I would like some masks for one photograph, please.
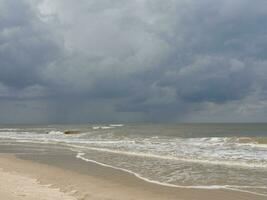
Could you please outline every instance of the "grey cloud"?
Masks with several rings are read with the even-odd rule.
[[[162,84],[173,86],[176,88],[178,94],[184,101],[189,102],[197,102],[208,101],[221,103],[227,101],[232,100],[241,99],[252,91],[252,82],[255,77],[252,70],[242,62],[238,60],[213,56],[203,56],[196,58],[195,62],[188,66],[186,66],[177,71],[167,71],[163,79]]]
[[[38,17],[34,13],[29,5],[24,1],[8,0],[3,0],[0,5],[2,10],[4,10],[0,17],[0,40],[0,71],[1,69],[0,80],[3,84],[16,90],[21,90],[27,87],[32,87],[35,85],[44,85],[43,78],[40,73],[47,64],[58,57],[60,53],[59,45],[46,25],[40,21]]]
[[[220,113],[227,119],[227,113],[236,117],[240,110],[239,102],[244,107],[248,106],[253,114],[252,102],[259,103],[265,111],[266,91],[266,60],[267,34],[266,30],[267,4],[264,0],[253,1],[245,0],[215,0],[183,1],[137,0],[133,1],[99,0],[78,1],[66,0],[25,0],[21,1],[9,0],[1,0],[0,5],[0,78],[0,98],[12,97],[15,101],[36,98],[35,103],[47,101],[47,108],[54,108],[44,114],[57,121],[70,121],[75,119],[65,117],[71,115],[82,120],[97,118],[99,121],[111,119],[122,120],[177,120],[196,120],[205,113],[207,122],[209,117],[222,120]],[[267,117],[259,112],[260,108],[255,108],[258,118]],[[63,114],[50,114],[58,108]],[[221,109],[224,105],[230,109],[226,113]]]

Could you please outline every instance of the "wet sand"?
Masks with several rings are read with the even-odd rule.
[[[211,190],[203,189],[196,189],[174,188],[150,183],[140,179],[131,174],[118,170],[101,166],[97,164],[83,161],[79,159],[75,158],[75,153],[64,149],[53,151],[52,147],[48,153],[21,151],[18,153],[19,146],[15,146],[11,147],[7,145],[3,148],[0,144],[0,152],[6,152],[0,154],[0,199],[11,200],[21,199],[30,200],[42,199],[45,200],[51,199],[73,200],[71,199],[84,200],[132,200],[136,199],[155,200],[210,200],[266,200],[266,197],[235,191],[216,189]],[[33,196],[37,194],[43,194],[39,197]],[[12,150],[12,154],[8,153]]]

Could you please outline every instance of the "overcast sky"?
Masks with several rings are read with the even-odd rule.
[[[267,122],[267,0],[261,0],[64,0],[0,0],[0,123],[72,123],[95,122],[218,122]]]

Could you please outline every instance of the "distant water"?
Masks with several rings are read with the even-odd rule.
[[[267,195],[267,124],[157,124],[97,124],[89,125],[74,125],[26,126],[16,126],[10,127],[4,126],[0,126],[0,139],[13,139],[19,142],[56,143],[67,146],[73,151],[77,152],[77,157],[85,161],[92,161],[104,165],[124,170],[134,174],[140,178],[160,184],[179,187],[208,188],[224,188],[253,193],[260,195]],[[74,135],[66,135],[62,132],[66,130],[78,130],[82,134]]]

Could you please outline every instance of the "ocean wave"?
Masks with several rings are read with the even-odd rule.
[[[109,149],[92,147],[81,146],[70,144],[68,144],[69,146],[84,149],[92,150],[110,153],[117,154],[132,156],[144,157],[151,158],[161,159],[168,160],[173,160],[187,162],[203,164],[212,165],[221,165],[233,167],[253,168],[261,168],[266,169],[267,167],[267,163],[248,163],[240,161],[232,161],[212,160],[204,160],[202,157],[201,159],[193,158],[178,157],[170,156],[157,155],[148,153],[134,152],[130,152],[117,150],[113,150]]]
[[[97,130],[102,129],[102,130],[111,129],[115,128],[115,126],[93,126],[92,128],[93,130]]]
[[[125,126],[122,124],[108,124],[110,125],[102,126],[93,126],[92,129],[94,130],[96,130],[103,129],[101,130],[112,129],[121,127]]]
[[[109,126],[101,126],[100,128],[105,130],[106,129],[113,129],[115,127]]]
[[[176,141],[178,142],[182,141],[185,143],[187,142],[191,144],[189,145],[202,147],[209,146],[214,147],[234,145],[238,147],[239,146],[247,146],[263,148],[267,148],[267,137],[206,137],[202,138],[177,138]]]
[[[64,134],[64,132],[58,131],[49,131],[48,134],[53,135],[60,135]]]
[[[174,140],[164,139],[163,141],[160,137],[155,137],[148,139],[132,139],[134,138],[115,139],[89,138],[85,137],[91,135],[86,133],[70,136],[65,136],[63,132],[54,130],[49,132],[48,134],[1,134],[0,138],[8,138],[18,140],[30,141],[37,140],[53,143],[54,142],[63,143],[70,146],[111,153],[125,155],[161,159],[168,160],[172,160],[210,165],[222,165],[231,167],[254,168],[260,168],[267,169],[266,149],[260,149],[258,143],[256,146],[250,147],[245,146],[238,149],[235,147],[227,144],[241,144],[230,138],[191,138],[189,139],[181,138]],[[248,143],[244,143],[251,146],[256,144]]]
[[[0,128],[0,132],[5,132],[10,131],[12,132],[17,131],[22,129],[12,128]]]
[[[267,198],[267,195],[262,193],[252,191],[244,190],[247,189],[267,189],[267,187],[263,186],[247,186],[227,185],[190,185],[186,186],[171,184],[149,179],[145,177],[144,177],[138,173],[122,168],[106,164],[90,159],[84,157],[85,155],[86,154],[82,152],[78,152],[75,157],[84,161],[94,163],[102,166],[107,167],[118,170],[128,173],[132,174],[138,178],[139,178],[147,182],[148,182],[159,185],[170,187],[180,188],[197,189],[204,189],[208,190],[221,189],[225,189],[230,190],[247,193],[256,195],[261,196],[266,196]]]
[[[267,137],[230,137],[225,139],[227,140],[225,141],[232,143],[250,144],[266,144],[267,146]]]
[[[233,156],[227,153],[236,153],[236,149],[239,153],[245,149],[258,151],[260,149],[248,147],[240,148],[237,149],[234,145],[230,152],[219,152],[222,150],[227,150],[223,145],[239,144],[238,142],[232,141],[226,141],[230,138],[225,137],[203,138],[179,138],[173,139],[165,137],[163,138],[156,136],[151,137],[144,140],[139,138],[138,140],[134,137],[132,138],[128,137],[121,140],[110,140],[110,137],[106,140],[93,140],[89,138],[84,138],[80,140],[77,135],[72,137],[66,136],[62,133],[48,134],[37,134],[28,135],[15,134],[9,135],[14,139],[19,139],[16,141],[25,142],[32,142],[48,144],[56,144],[66,146],[70,149],[76,152],[79,152],[79,158],[82,159],[100,164],[101,163],[87,158],[87,149],[90,150],[98,151],[109,153],[118,154],[118,157],[123,157],[119,155],[125,155],[126,158],[134,158],[129,156],[137,156],[136,158],[140,157],[140,160],[153,161],[153,159],[172,160],[186,162],[195,167],[194,163],[203,164],[203,166],[216,165],[230,167],[233,169],[241,169],[254,171],[254,169],[257,168],[255,171],[265,172],[267,168],[267,163],[265,159],[263,164],[254,161],[255,157],[247,156],[245,151],[237,155],[237,160],[231,160],[227,157],[228,160],[222,160],[221,153],[226,156]],[[127,166],[114,167],[112,163],[104,160],[107,164],[102,164],[113,168],[122,170],[131,173],[144,180],[154,183],[167,186],[188,188],[211,189],[226,189],[260,195],[266,196],[266,188],[263,186],[213,185],[207,185],[201,186],[201,184],[207,184],[202,182],[193,182],[200,185],[177,186],[178,182],[163,183],[160,181],[167,182],[165,179],[161,180],[156,177],[151,176],[147,176],[140,171],[133,169],[128,170]],[[173,149],[171,148],[176,148],[180,149],[185,148],[190,155],[175,155],[169,154]],[[210,152],[217,151],[219,157],[208,157],[204,158],[201,151],[204,147],[204,151],[208,150],[209,156],[213,156]],[[202,156],[200,157],[191,158],[190,156],[194,153],[195,149],[190,148],[190,145],[196,145],[197,154]],[[216,145],[214,150],[211,146],[205,146],[208,144]],[[222,145],[224,148],[217,148],[217,145]],[[259,154],[267,151],[263,150],[257,153]],[[166,161],[166,163],[175,163],[173,162]],[[141,172],[141,175],[134,172]],[[233,182],[238,184],[243,182]],[[260,194],[262,190],[264,194]],[[241,161],[239,156],[241,156],[242,160]],[[246,160],[247,158],[253,160]],[[185,144],[187,146],[181,146]],[[155,150],[161,150],[158,152]],[[142,152],[144,150],[147,152]],[[164,153],[163,155],[159,153]]]
[[[121,124],[111,124],[108,126],[113,127],[123,127],[125,125]]]
[[[96,126],[92,127],[93,130],[97,130],[101,128],[100,126]]]

